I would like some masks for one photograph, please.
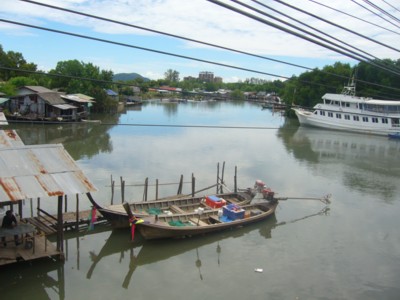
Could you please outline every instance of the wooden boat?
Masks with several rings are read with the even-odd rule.
[[[137,202],[129,203],[129,207],[133,215],[142,218],[156,215],[169,214],[169,215],[187,213],[193,212],[200,207],[207,211],[208,210],[217,210],[226,204],[236,204],[240,205],[249,204],[256,195],[255,191],[249,188],[247,189],[236,192],[217,194],[207,196],[189,197],[190,196],[183,197],[179,195],[160,200]],[[113,228],[125,228],[129,227],[129,217],[123,205],[121,204],[104,207],[95,202],[95,201],[89,194],[88,197],[93,206],[110,222]],[[220,202],[216,199],[222,199]]]
[[[218,210],[208,210],[189,213],[185,213],[173,215],[159,215],[143,218],[144,222],[136,225],[141,235],[146,239],[181,238],[190,237],[240,227],[267,219],[274,214],[278,203],[276,199],[253,204],[243,205],[230,204],[225,206]]]

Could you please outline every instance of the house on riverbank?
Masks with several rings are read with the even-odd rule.
[[[44,121],[79,121],[89,115],[91,105],[95,102],[93,98],[85,95],[79,94],[67,95],[39,86],[25,86],[18,88],[17,95],[10,97],[4,107],[8,112],[7,116],[8,120],[21,120]]]

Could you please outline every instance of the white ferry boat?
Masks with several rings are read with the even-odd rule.
[[[382,135],[389,135],[400,131],[400,101],[386,100],[380,100],[355,96],[355,85],[344,87],[342,94],[335,94],[327,93],[322,97],[323,103],[316,104],[312,111],[294,107],[292,108],[295,112],[301,125],[305,125],[330,129],[341,130],[355,132]]]

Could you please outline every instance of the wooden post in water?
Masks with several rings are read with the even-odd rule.
[[[221,179],[220,192],[222,195],[223,191],[224,177],[225,164],[225,161],[224,161],[222,166]]]
[[[65,200],[65,204],[64,211],[66,214],[67,210],[67,195],[64,196]]]
[[[20,218],[21,218],[22,220],[23,216],[22,201],[18,201],[18,213]]]
[[[122,178],[122,176],[120,176],[121,192],[121,200],[123,204],[124,202],[124,192],[125,182]]]
[[[236,194],[237,190],[237,166],[235,166],[234,182],[234,191]]]
[[[144,193],[144,201],[147,201],[148,197],[148,178],[147,176],[145,180]]]
[[[195,195],[195,178],[193,172],[192,174],[192,197],[196,196]]]
[[[157,178],[156,181],[156,192],[155,199],[158,200],[158,190],[159,182]]]
[[[30,198],[30,203],[31,217],[33,217],[33,200],[34,199]]]
[[[38,197],[37,200],[37,215],[39,218],[40,214],[40,197]]]
[[[219,189],[219,162],[217,165],[217,180],[216,184],[217,182],[216,188],[216,192],[218,195]]]
[[[183,182],[183,175],[181,175],[179,184],[177,194],[178,195],[182,194]]]
[[[115,180],[114,182],[113,178],[111,174],[111,205],[113,205],[114,194],[114,190]]]
[[[58,195],[58,199],[57,218],[57,251],[62,252],[63,252],[63,212],[62,208],[63,204],[63,197],[61,194],[59,197]],[[62,256],[63,258],[63,253]]]
[[[79,231],[79,194],[76,194],[76,225],[75,230],[78,231]]]

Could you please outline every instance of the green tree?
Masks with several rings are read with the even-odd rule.
[[[169,69],[164,73],[164,79],[169,82],[171,83],[175,83],[179,82],[179,72],[175,70]]]
[[[13,77],[18,76],[21,72],[14,70],[9,70],[12,69],[18,69],[30,71],[37,71],[37,66],[33,63],[29,63],[26,61],[21,53],[12,51],[5,52],[0,44],[0,66],[10,69],[0,69],[0,79],[6,81]]]

